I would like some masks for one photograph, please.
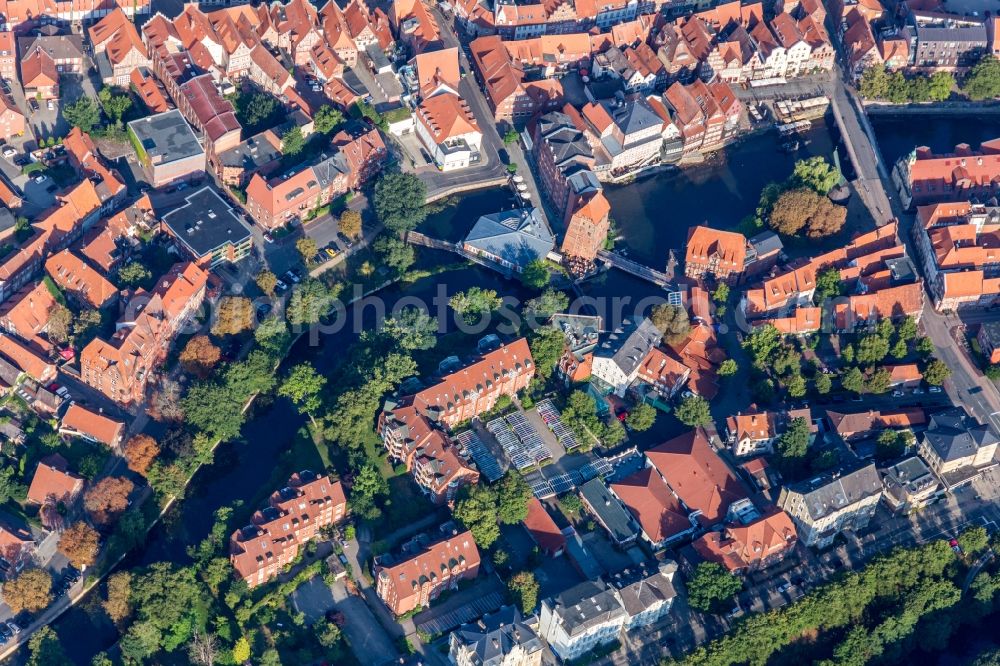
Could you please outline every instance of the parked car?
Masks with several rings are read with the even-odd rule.
[[[63,387],[59,387],[55,393],[60,397],[67,400],[70,399],[71,395],[67,388]]]
[[[48,178],[48,176],[44,174],[39,174],[33,177],[33,182],[37,184],[41,184],[45,182]]]
[[[338,232],[337,236],[339,240],[343,243],[345,247],[349,248],[353,247],[354,242],[351,239],[341,232]]]
[[[937,394],[942,392],[942,388],[939,386],[932,386],[928,389],[930,393]]]
[[[17,155],[17,150],[11,146],[7,146],[3,148],[2,153],[4,157],[9,159]]]
[[[7,626],[11,631],[13,635],[18,635],[22,631],[20,626],[13,621],[7,621]]]
[[[55,108],[54,104],[52,100],[48,100],[47,103],[47,109],[51,111],[53,111]]]
[[[288,270],[284,275],[291,283],[296,284],[300,284],[301,280],[297,274],[291,270]]]
[[[339,253],[339,249],[335,246],[331,244],[325,248],[324,247],[324,252],[331,258],[335,258]]]
[[[281,280],[277,279],[275,287],[275,291],[278,293],[282,293],[288,289],[288,285]]]
[[[7,625],[3,623],[0,623],[0,633],[4,638],[8,640],[13,637],[13,633]]]
[[[32,111],[36,111],[37,112],[40,108],[38,102],[34,99],[30,99],[29,101],[29,105]]]
[[[957,539],[953,538],[949,540],[949,545],[954,552],[958,555],[962,555],[962,549]]]
[[[268,232],[264,232],[263,235],[264,238],[267,243],[273,243],[274,239],[272,235]]]

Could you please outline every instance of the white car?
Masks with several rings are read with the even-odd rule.
[[[47,103],[47,109],[51,111],[55,108],[54,104],[52,100],[48,100]]]
[[[930,393],[938,394],[937,393],[942,393],[942,388],[939,386],[932,386],[928,389]]]
[[[34,183],[39,184],[46,182],[48,180],[48,176],[44,174],[39,174],[34,177],[33,180]]]
[[[17,150],[11,146],[7,146],[2,150],[2,154],[5,158],[9,158],[13,157],[17,155]]]

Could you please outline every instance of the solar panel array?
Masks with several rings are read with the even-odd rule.
[[[496,418],[487,423],[487,430],[494,435],[515,468],[521,470],[531,467],[551,457],[551,453],[544,444],[538,432],[524,417],[520,412],[516,412],[504,418]]]
[[[504,472],[500,464],[474,431],[468,430],[459,434],[456,438],[461,447],[471,455],[481,473],[491,482],[495,481],[502,477]]]
[[[543,499],[550,497],[556,494],[547,480],[540,476],[536,478],[528,480],[528,484],[536,498]]]
[[[613,472],[613,468],[609,462],[603,458],[596,458],[579,469],[579,471],[584,480],[589,480],[598,476],[607,477]]]
[[[556,437],[558,441],[567,451],[571,451],[579,446],[573,431],[562,423],[560,414],[549,398],[539,402],[536,407],[539,414],[543,420]]]

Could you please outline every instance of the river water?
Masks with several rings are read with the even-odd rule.
[[[762,186],[787,177],[795,160],[809,155],[831,156],[837,143],[836,133],[819,124],[795,153],[785,153],[775,133],[752,136],[725,150],[704,166],[661,173],[628,185],[607,189],[612,211],[632,257],[661,268],[670,249],[682,249],[689,225],[704,223],[720,228],[733,228],[754,210]],[[143,549],[128,557],[126,568],[163,560],[187,563],[186,545],[198,543],[210,530],[215,509],[254,496],[271,475],[271,462],[285,450],[305,419],[281,399],[260,412],[243,428],[243,441],[220,445],[213,465],[198,472],[180,509],[152,531]],[[960,141],[974,143],[1000,135],[1000,121],[981,122],[952,117],[899,121],[874,120],[884,158],[890,162],[920,144],[944,151]],[[94,654],[112,645],[118,635],[94,605],[95,597],[64,614],[54,626],[73,662],[86,666]],[[503,294],[520,295],[519,285],[477,266],[418,281],[406,287],[391,286],[379,294],[388,311],[404,297],[418,297],[430,305],[442,286],[446,295],[477,285]],[[445,210],[432,216],[421,229],[440,238],[460,240],[479,216],[514,205],[509,192],[499,189],[465,195]],[[356,321],[363,327],[373,327],[377,310],[369,308],[362,312],[349,311],[345,329],[321,337],[315,345],[304,337],[290,353],[290,363],[309,360],[322,372],[331,370],[344,356],[343,352],[357,336]],[[659,293],[655,287],[613,271],[585,285],[589,296],[628,296],[636,300]],[[422,250],[422,263],[451,263],[456,257]]]

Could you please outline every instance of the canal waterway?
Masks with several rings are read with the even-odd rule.
[[[662,173],[607,190],[613,213],[631,257],[661,268],[670,249],[682,249],[689,225],[705,223],[729,230],[754,211],[760,191],[767,183],[787,178],[796,159],[813,155],[831,156],[837,143],[836,132],[818,123],[794,153],[782,152],[779,138],[773,133],[752,136],[718,154],[706,165]],[[142,549],[129,556],[125,568],[161,561],[188,562],[185,547],[198,543],[208,534],[216,508],[252,498],[271,475],[272,464],[287,448],[305,419],[281,399],[261,410],[243,429],[243,440],[219,446],[215,464],[198,472],[185,499],[161,526],[154,528]],[[942,152],[963,141],[974,144],[1000,135],[1000,120],[920,117],[896,121],[881,119],[873,120],[884,158],[890,162],[921,144]],[[111,646],[118,636],[97,605],[97,595],[92,596],[62,616],[54,626],[74,663],[86,666],[94,654]],[[406,286],[391,286],[378,294],[388,311],[404,297],[415,296],[430,304],[442,285],[444,297],[474,285],[494,289],[502,294],[523,295],[518,284],[477,266],[438,275]],[[443,239],[460,240],[480,215],[511,207],[515,203],[508,190],[496,189],[465,195],[430,217],[421,230]],[[310,361],[322,372],[330,372],[344,357],[344,351],[357,336],[353,321],[361,321],[361,328],[374,326],[377,310],[371,307],[359,313],[349,309],[348,324],[341,331],[320,337],[314,345],[304,337],[292,350],[288,362]],[[588,282],[583,289],[588,296],[630,297],[635,301],[661,292],[651,285],[614,271]],[[421,261],[429,264],[453,262],[456,257],[422,250]],[[22,650],[14,662],[24,662],[27,652]]]

